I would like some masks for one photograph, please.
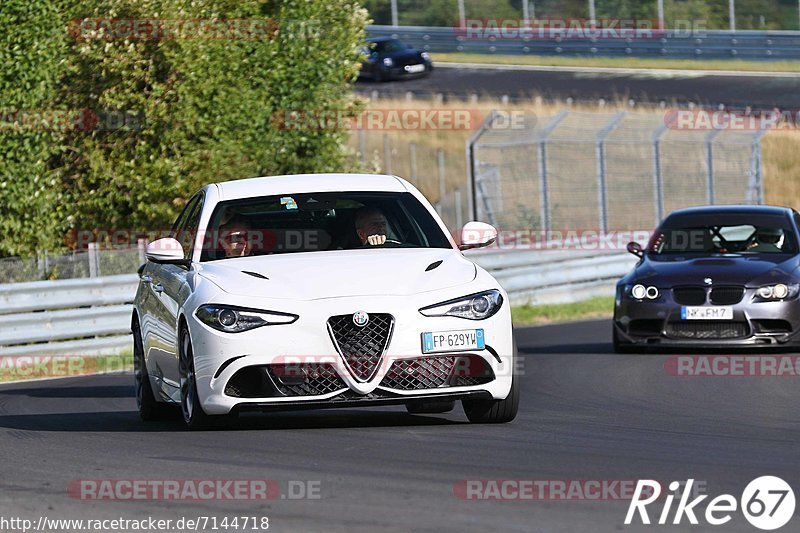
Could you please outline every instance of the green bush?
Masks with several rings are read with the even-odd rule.
[[[27,54],[28,65],[14,66],[14,61],[1,62],[5,107],[49,107],[74,110],[110,111],[130,119],[122,129],[69,129],[58,134],[26,132],[0,137],[0,154],[14,154],[24,147],[13,166],[3,165],[4,199],[0,227],[0,256],[53,248],[71,229],[160,229],[168,227],[189,196],[204,183],[262,175],[347,169],[345,131],[287,131],[274,118],[287,109],[309,110],[350,109],[353,105],[349,83],[358,72],[366,13],[355,0],[71,0],[11,0],[20,15],[16,15],[5,1],[0,8],[3,26],[17,27],[17,37],[2,34],[0,41],[16,39],[25,51],[35,42],[48,42],[47,54]],[[267,19],[275,22],[261,39],[122,39],[76,31],[75,19]],[[38,212],[20,200],[38,193],[37,202],[53,228],[49,242],[34,239],[26,228],[37,228],[37,222],[26,222],[25,214]],[[26,72],[33,79],[28,86],[17,86],[18,72]],[[13,22],[26,16],[24,25]]]

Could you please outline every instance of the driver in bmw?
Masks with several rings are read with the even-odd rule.
[[[363,207],[356,212],[355,225],[356,232],[363,246],[380,246],[386,243],[387,239],[387,231],[388,225],[387,220],[381,210],[373,207]]]

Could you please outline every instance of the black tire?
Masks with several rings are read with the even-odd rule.
[[[184,422],[189,430],[203,430],[213,428],[222,417],[218,416],[211,416],[205,413],[198,398],[194,367],[193,353],[190,335],[186,327],[181,327],[179,337],[179,363],[181,410]]]
[[[470,422],[475,423],[507,423],[512,421],[516,416],[518,411],[520,391],[520,387],[519,378],[516,371],[516,367],[518,363],[518,355],[515,342],[513,350],[514,354],[512,373],[512,381],[511,388],[507,397],[502,400],[462,400],[463,409]]]
[[[436,400],[423,401],[420,400],[407,403],[406,406],[408,413],[413,414],[438,414],[450,412],[455,408],[455,400],[446,401]]]
[[[175,409],[170,405],[156,401],[147,370],[144,358],[144,351],[140,328],[138,321],[134,321],[133,327],[134,349],[134,365],[135,393],[139,415],[143,421],[163,420],[175,417]]]

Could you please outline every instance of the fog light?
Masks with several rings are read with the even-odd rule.
[[[634,286],[633,287],[631,293],[634,298],[638,299],[642,299],[646,296],[647,290],[643,285],[638,284]]]

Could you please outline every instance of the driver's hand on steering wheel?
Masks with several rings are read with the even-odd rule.
[[[382,245],[386,243],[387,239],[386,235],[374,234],[376,235],[371,235],[367,237],[367,241],[366,244],[373,246],[378,246]]]

